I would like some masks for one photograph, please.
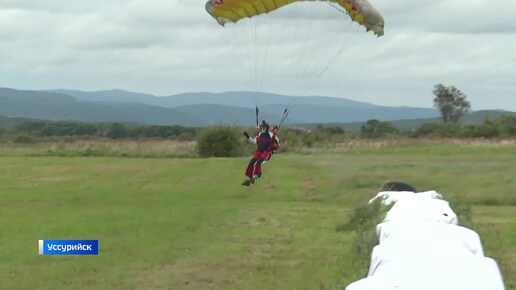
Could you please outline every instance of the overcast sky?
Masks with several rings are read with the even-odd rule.
[[[321,2],[290,5],[268,15],[222,27],[204,10],[205,0],[97,0],[81,1],[59,0],[0,0],[0,86],[18,89],[73,89],[89,91],[119,89],[165,96],[183,92],[253,90],[295,95],[325,95],[370,102],[378,105],[432,107],[434,84],[454,86],[466,94],[474,109],[503,109],[516,111],[516,0],[369,0],[385,18],[385,36],[377,38],[331,6]]]

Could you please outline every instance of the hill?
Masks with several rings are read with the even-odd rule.
[[[317,96],[301,97],[288,96],[270,93],[254,92],[235,92],[213,93],[204,92],[190,93],[185,93],[176,95],[159,97],[153,95],[129,92],[122,90],[111,90],[105,91],[87,92],[71,90],[55,90],[51,92],[68,95],[73,97],[80,101],[109,102],[134,102],[171,108],[193,105],[203,105],[210,104],[248,108],[255,108],[255,106],[282,105],[280,106],[295,105],[311,105],[334,107],[357,108],[371,108],[380,107],[369,103],[350,100],[341,98]]]
[[[428,108],[388,107],[339,98],[318,96],[306,97],[296,97],[265,93],[246,92],[210,93],[190,93],[163,97],[117,90],[94,92],[87,92],[63,90],[49,91],[29,91],[0,88],[0,115],[6,116],[56,120],[71,120],[89,122],[126,122],[165,125],[205,126],[217,123],[227,123],[248,126],[254,124],[254,109],[257,103],[260,105],[260,119],[265,119],[272,123],[279,121],[285,108],[289,107],[291,112],[286,124],[301,123],[337,123],[360,122],[375,118],[381,120],[409,119],[419,117],[430,118],[439,116],[437,110]]]
[[[70,96],[57,93],[34,91],[25,91],[1,88],[0,91],[0,116],[21,117],[51,120],[70,120],[88,122],[128,122],[163,125],[168,124],[175,124],[189,126],[203,126],[208,125],[199,118],[184,113],[178,110],[132,102],[81,102]]]

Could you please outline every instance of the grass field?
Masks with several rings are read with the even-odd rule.
[[[482,239],[486,254],[497,259],[503,271],[507,289],[516,289],[516,187],[516,148],[514,144],[496,146],[481,144],[449,144],[439,145],[370,146],[365,149],[330,149],[278,154],[264,168],[265,176],[249,189],[241,186],[246,158],[199,159],[195,158],[83,157],[38,156],[42,151],[1,149],[0,161],[0,289],[341,289],[366,273],[367,261],[357,259],[355,233],[335,231],[337,227],[346,222],[352,210],[373,196],[384,181],[400,180],[413,184],[420,190],[436,189],[447,199],[457,197],[472,207],[473,219]],[[37,242],[41,239],[99,239],[100,256],[37,256]]]

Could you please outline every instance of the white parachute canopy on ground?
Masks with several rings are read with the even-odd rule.
[[[346,290],[385,290],[389,289],[432,290],[456,290],[460,289],[469,290],[503,290],[504,286],[501,274],[497,264],[493,259],[485,257],[479,235],[474,231],[457,225],[458,221],[456,215],[441,195],[434,191],[419,193],[407,191],[403,192],[381,192],[369,202],[381,198],[384,204],[394,204],[392,208],[388,211],[383,222],[376,226],[376,230],[380,243],[373,249],[368,277],[350,284]]]

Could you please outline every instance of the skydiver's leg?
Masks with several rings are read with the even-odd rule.
[[[264,163],[270,160],[272,156],[273,152],[271,151],[269,151],[264,157]]]
[[[261,177],[262,173],[261,166],[264,160],[263,158],[259,158],[256,162],[254,167],[254,171],[253,178],[255,179]]]
[[[249,163],[246,169],[245,175],[250,179],[254,176],[253,175],[255,164],[257,160],[254,158],[252,158]]]
[[[256,163],[256,159],[254,158],[252,158],[249,163],[247,167],[245,172],[246,178],[247,179],[242,182],[242,185],[246,186],[250,186],[251,185],[253,181],[253,177],[254,165]]]
[[[268,161],[272,152],[270,149],[268,149],[263,152],[261,152],[257,159],[255,166],[255,169],[253,177],[255,179],[261,177],[262,173],[262,165]]]
[[[256,150],[251,159],[248,165],[246,170],[245,175],[249,177],[252,177],[253,172],[255,163],[258,158],[260,158],[260,154],[262,154],[257,150]]]
[[[272,152],[268,154],[263,158],[264,160],[262,163],[262,165],[266,163],[271,159],[272,153]]]

